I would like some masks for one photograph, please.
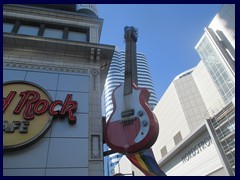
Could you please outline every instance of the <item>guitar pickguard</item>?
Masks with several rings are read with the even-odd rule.
[[[136,143],[140,142],[147,134],[148,130],[149,132],[149,127],[150,123],[148,117],[147,118],[147,113],[143,107],[141,106],[139,98],[140,96],[141,91],[140,90],[136,90],[134,89],[131,94],[127,95],[123,98],[122,96],[123,92],[123,85],[121,84],[122,85],[118,88],[116,90],[114,94],[116,99],[118,100],[116,103],[116,111],[111,118],[112,120],[111,122],[122,120],[123,121],[132,118],[139,119],[140,123],[140,128],[138,133],[134,141]],[[133,109],[134,110],[134,114],[135,115],[124,118],[122,118],[122,112],[123,112],[129,109],[129,110]]]

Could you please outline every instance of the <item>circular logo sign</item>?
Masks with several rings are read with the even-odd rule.
[[[8,82],[3,84],[3,147],[4,151],[10,151],[26,147],[30,145],[40,139],[47,131],[52,124],[53,116],[48,111],[49,106],[52,102],[51,98],[46,91],[42,88],[32,83],[26,82],[14,81],[16,82]]]

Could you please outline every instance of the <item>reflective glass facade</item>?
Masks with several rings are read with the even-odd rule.
[[[205,35],[199,45],[197,49],[198,52],[202,60],[205,64],[209,72],[219,91],[225,103],[229,102],[234,96],[235,98],[235,84],[231,78],[227,70],[224,66],[223,61],[220,55],[214,47],[212,43],[211,42],[210,38]]]

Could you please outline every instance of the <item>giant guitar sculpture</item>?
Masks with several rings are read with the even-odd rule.
[[[106,125],[105,132],[105,140],[107,144],[113,151],[118,152],[124,154],[134,153],[146,149],[150,148],[155,142],[158,136],[159,130],[159,126],[156,118],[149,108],[148,102],[150,95],[149,91],[145,88],[138,88],[137,79],[137,73],[136,50],[136,45],[138,34],[136,28],[127,26],[124,28],[125,34],[124,36],[126,45],[125,60],[125,68],[124,83],[123,83],[116,87],[112,94],[113,107],[113,111]]]

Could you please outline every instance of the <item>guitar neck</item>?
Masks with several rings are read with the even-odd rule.
[[[132,89],[133,83],[136,85],[138,85],[137,80],[137,70],[136,51],[136,44],[137,38],[136,29],[132,27],[125,27],[125,40],[126,44],[125,55],[125,65],[124,84],[124,94],[125,96],[132,93]]]
[[[125,96],[131,94],[132,92],[132,79],[131,62],[127,61],[127,52],[126,55],[125,66],[124,81],[124,94]]]

